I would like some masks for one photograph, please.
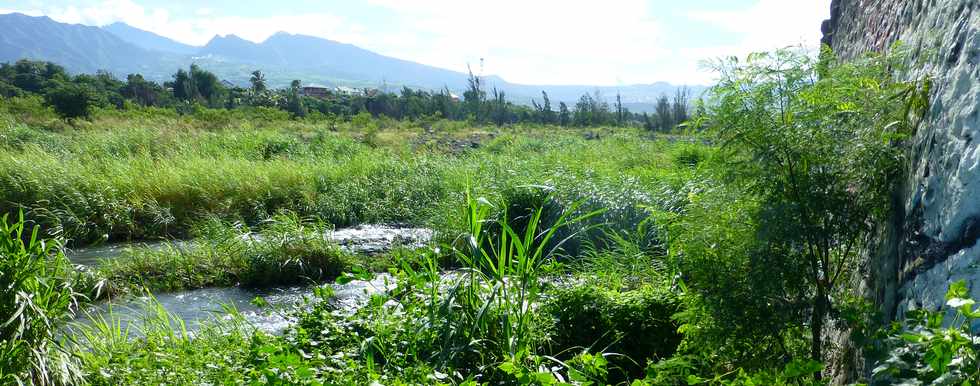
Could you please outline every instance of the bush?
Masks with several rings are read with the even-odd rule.
[[[57,114],[62,118],[66,120],[71,120],[79,118],[87,118],[91,115],[91,111],[96,99],[95,91],[88,86],[77,84],[66,84],[53,89],[45,95],[45,103],[53,107]]]
[[[709,156],[706,147],[693,144],[686,144],[684,145],[680,145],[673,153],[674,163],[679,166],[686,167],[696,167]]]
[[[575,347],[584,348],[591,352],[606,352],[620,354],[626,357],[611,356],[612,374],[616,381],[642,377],[644,366],[647,360],[657,360],[669,357],[674,354],[682,338],[678,330],[678,325],[671,317],[682,309],[678,297],[666,290],[649,287],[624,292],[583,285],[555,291],[544,307],[545,312],[553,317],[554,323],[550,337],[552,349],[557,355]],[[583,350],[571,350],[575,353]]]
[[[790,343],[800,337],[800,331],[808,330],[810,359],[819,363],[827,354],[825,325],[835,317],[833,312],[865,244],[875,236],[876,224],[888,219],[892,194],[901,179],[905,155],[902,144],[927,108],[928,81],[903,82],[892,77],[902,60],[901,50],[893,49],[890,56],[873,56],[847,63],[836,63],[831,52],[825,51],[818,61],[797,49],[751,54],[745,62],[734,58],[718,62],[719,82],[710,90],[707,113],[697,121],[722,145],[717,153],[724,162],[706,173],[715,173],[691,199],[684,225],[673,229],[671,250],[705,316],[701,328],[717,322],[716,335],[700,344],[702,350],[732,349],[730,360],[744,364],[748,358],[768,369],[774,359],[786,360],[802,357]]]

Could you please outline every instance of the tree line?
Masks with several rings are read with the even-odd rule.
[[[106,71],[89,74],[69,75],[61,65],[43,61],[20,60],[15,63],[0,63],[0,96],[7,98],[21,96],[38,95],[62,117],[69,120],[88,117],[94,107],[110,107],[122,109],[129,105],[170,108],[186,111],[196,106],[219,109],[233,109],[245,107],[267,107],[287,111],[294,117],[347,119],[361,113],[410,120],[441,118],[452,120],[468,120],[476,123],[500,125],[527,123],[580,127],[595,126],[635,126],[654,131],[670,131],[688,119],[691,102],[689,89],[679,88],[673,98],[663,95],[656,101],[655,114],[633,112],[623,105],[621,96],[617,93],[612,105],[597,91],[582,96],[572,107],[561,101],[555,107],[546,91],[542,91],[540,99],[532,99],[530,106],[508,101],[504,91],[486,85],[483,78],[469,73],[468,86],[460,99],[446,87],[435,92],[404,87],[397,93],[366,89],[357,93],[328,92],[326,97],[304,96],[301,80],[294,80],[288,87],[277,89],[270,88],[264,74],[258,70],[252,72],[249,87],[240,87],[223,82],[213,73],[193,64],[187,69],[178,69],[170,81],[159,83],[146,79],[140,74],[130,74],[122,81]]]

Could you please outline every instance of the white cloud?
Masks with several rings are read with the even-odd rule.
[[[790,46],[802,46],[812,49],[819,48],[821,34],[819,26],[823,20],[829,17],[830,0],[760,0],[750,8],[733,11],[700,11],[689,14],[691,19],[706,22],[719,27],[739,37],[738,42],[731,45],[698,47],[688,50],[688,54],[707,57],[738,55],[743,56],[752,52],[767,51]]]
[[[759,0],[747,8],[734,11],[708,11],[677,15],[663,14],[654,0],[623,0],[612,2],[568,0],[497,0],[491,4],[462,0],[368,0],[373,4],[413,17],[410,36],[434,36],[432,40],[414,42],[409,39],[393,48],[393,53],[443,67],[464,70],[466,61],[476,64],[480,58],[487,58],[487,73],[499,74],[511,81],[536,84],[548,83],[611,84],[648,83],[661,80],[677,83],[710,83],[713,75],[699,66],[702,60],[803,44],[814,47],[819,43],[821,21],[829,16],[830,0]],[[728,45],[710,46],[668,28],[691,21],[707,23],[736,42]]]
[[[617,80],[638,81],[636,74],[622,72],[623,63],[652,63],[667,54],[660,43],[664,34],[662,25],[651,17],[650,2],[642,0],[622,0],[609,5],[591,1],[527,0],[499,0],[492,3],[470,1],[426,0],[407,2],[396,0],[370,0],[373,4],[391,9],[412,19],[406,26],[415,36],[432,36],[431,40],[412,42],[395,47],[396,54],[402,56],[413,55],[426,63],[463,71],[467,61],[477,66],[480,58],[486,58],[486,72],[502,75],[510,81],[525,83],[592,83],[615,84]]]

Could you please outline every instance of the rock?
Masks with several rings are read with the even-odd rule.
[[[935,310],[942,306],[944,294],[950,283],[963,278],[968,282],[974,296],[980,298],[980,247],[977,242],[980,237],[980,142],[973,140],[980,135],[980,66],[980,7],[975,0],[832,0],[831,19],[823,23],[824,40],[843,59],[855,58],[869,51],[885,51],[898,39],[909,49],[910,78],[932,77],[930,108],[911,141],[907,177],[901,189],[894,194],[895,219],[882,228],[878,247],[862,264],[856,284],[890,318],[901,318],[907,310],[924,307]]]

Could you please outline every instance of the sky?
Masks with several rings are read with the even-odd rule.
[[[189,44],[202,45],[216,35],[234,34],[257,43],[280,31],[315,36],[352,44],[386,55],[458,71],[466,71],[468,63],[477,72],[487,75],[498,75],[510,82],[532,84],[626,85],[664,81],[676,84],[710,84],[714,74],[703,66],[704,60],[801,45],[814,50],[819,46],[821,21],[829,17],[830,0],[501,0],[485,1],[455,0],[281,0],[277,1],[239,0],[192,1],[179,0],[0,0],[0,13],[20,12],[32,15],[46,15],[59,22],[99,26],[119,21]]]

